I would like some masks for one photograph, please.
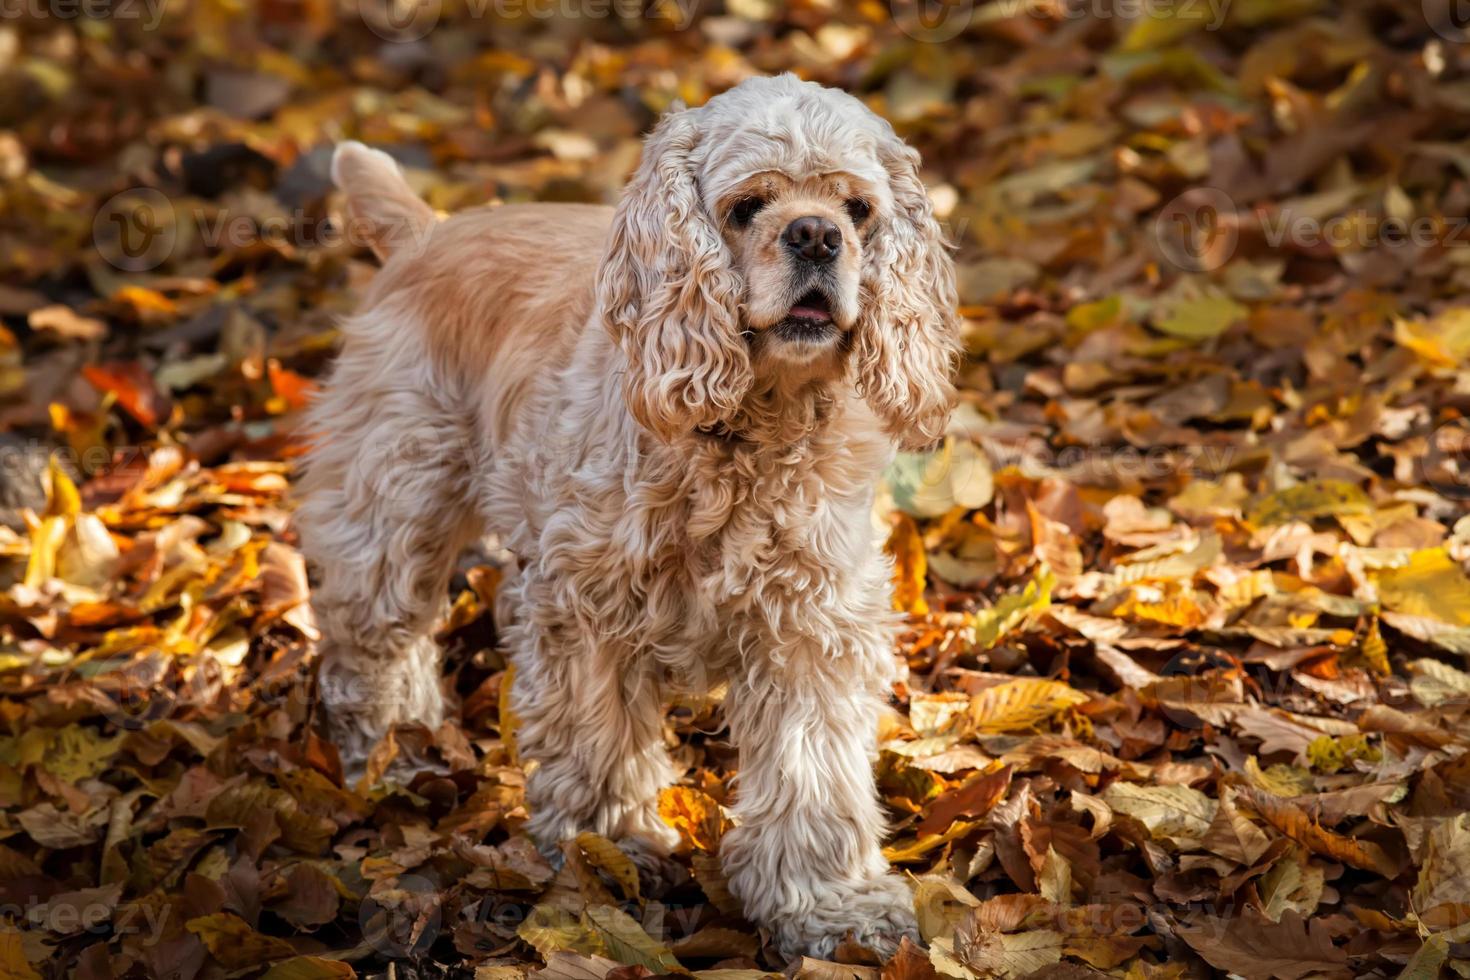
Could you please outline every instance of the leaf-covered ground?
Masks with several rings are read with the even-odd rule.
[[[595,978],[694,972],[708,980],[749,980],[765,970],[816,978],[1179,976],[1470,976],[1470,523],[1467,516],[1470,389],[1470,51],[1447,3],[1286,0],[1043,0],[929,7],[928,21],[900,3],[449,2],[132,0],[95,4],[5,4],[0,26],[0,454],[10,530],[0,529],[0,976],[320,978],[358,975]],[[675,706],[667,730],[685,774],[662,806],[685,839],[689,880],[653,897],[605,840],[580,838],[557,874],[530,847],[490,607],[498,575],[485,556],[467,558],[441,633],[460,714],[439,732],[404,730],[376,754],[368,781],[344,785],[335,748],[316,736],[308,584],[289,523],[290,478],[305,439],[297,417],[374,262],[339,227],[324,168],[332,142],[351,137],[394,148],[434,207],[447,211],[497,200],[613,200],[651,120],[677,98],[696,103],[751,73],[786,70],[855,91],[923,150],[932,194],[958,247],[969,354],[953,434],[939,454],[899,460],[881,509],[911,625],[896,652],[912,669],[881,729],[880,785],[894,824],[889,858],[913,879],[927,950],[909,947],[881,968],[853,947],[839,965],[775,960],[723,889],[716,858],[735,763],[712,705]],[[403,785],[371,779],[407,743],[441,765]]]

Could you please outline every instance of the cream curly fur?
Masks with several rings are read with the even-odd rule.
[[[584,829],[612,836],[648,865],[676,841],[656,814],[657,791],[677,776],[663,745],[662,704],[669,691],[729,685],[724,708],[740,758],[732,829],[720,850],[733,892],[784,952],[829,955],[846,933],[886,953],[915,926],[910,893],[879,853],[884,825],[871,773],[876,721],[894,673],[889,567],[868,519],[878,476],[898,445],[925,445],[940,436],[954,395],[950,377],[957,352],[953,270],[917,172],[918,155],[854,97],[787,76],[755,80],[659,122],[618,210],[576,205],[522,205],[472,211],[436,223],[386,156],[353,143],[338,148],[333,173],[386,263],[346,330],[345,349],[311,416],[314,438],[297,521],[321,581],[314,595],[325,639],[320,679],[337,744],[355,762],[395,723],[439,724],[445,711],[430,630],[459,548],[492,531],[517,555],[518,568],[501,589],[497,620],[518,672],[513,693],[535,837],[546,849]],[[819,274],[800,264],[779,236],[802,215],[820,216],[841,230],[840,252]],[[819,338],[782,326],[810,287],[824,292],[832,324]],[[737,204],[765,202],[743,223]]]

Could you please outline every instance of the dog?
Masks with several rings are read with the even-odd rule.
[[[960,346],[953,262],[919,175],[919,155],[856,97],[789,76],[751,79],[697,107],[670,110],[647,138],[641,162],[616,209],[580,204],[519,204],[473,210],[439,221],[386,154],[349,142],[336,149],[332,170],[350,219],[384,261],[357,313],[345,322],[343,349],[313,408],[297,527],[319,579],[313,599],[323,637],[318,677],[332,738],[355,764],[397,723],[439,725],[446,711],[431,631],[461,548],[492,532],[517,558],[496,599],[496,625],[515,671],[511,694],[534,840],[553,858],[557,843],[589,830],[614,839],[647,870],[679,839],[657,814],[658,790],[677,779],[662,736],[664,695],[679,688],[725,688],[724,713],[739,756],[730,829],[719,848],[730,889],[783,954],[830,956],[846,935],[885,955],[916,930],[911,891],[880,854],[884,822],[872,775],[877,723],[896,673],[890,566],[870,519],[877,481],[897,449],[930,446],[945,432]]]

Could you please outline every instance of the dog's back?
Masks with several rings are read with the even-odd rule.
[[[476,467],[513,429],[538,383],[551,384],[570,359],[592,313],[595,278],[613,210],[577,204],[531,204],[475,209],[442,221],[412,192],[392,158],[357,144],[345,144],[334,157],[333,177],[346,193],[349,239],[368,243],[384,262],[355,313],[343,323],[343,348],[306,422],[313,440],[298,487],[302,500],[296,519],[304,550],[320,574],[313,601],[325,635],[319,683],[335,707],[330,719],[334,741],[357,767],[390,724],[410,721],[435,728],[443,718],[443,698],[437,682],[437,655],[425,631],[442,604],[445,580],[463,546],[481,534],[484,525],[474,506]]]
[[[453,380],[468,385],[493,402],[465,407],[481,415],[492,441],[504,436],[531,383],[563,367],[592,312],[597,267],[603,253],[613,208],[586,204],[533,203],[471,209],[440,221],[408,185],[390,156],[355,143],[344,143],[333,157],[333,178],[347,195],[346,205],[354,239],[366,241],[385,263],[348,328],[348,348],[355,346],[353,332],[373,332],[373,324],[389,306],[396,330],[419,331],[429,359]]]

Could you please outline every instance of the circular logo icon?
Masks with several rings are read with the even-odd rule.
[[[1193,705],[1211,705],[1219,702],[1221,689],[1215,672],[1235,666],[1228,659],[1207,649],[1185,649],[1174,655],[1159,671],[1160,681],[1154,691],[1159,700],[1158,709],[1161,715],[1177,728],[1188,731],[1201,729],[1206,720],[1192,710]]]
[[[1166,204],[1155,217],[1153,232],[1160,256],[1178,269],[1188,272],[1203,272],[1217,269],[1230,259],[1235,250],[1239,232],[1239,217],[1233,200],[1221,189],[1210,187],[1197,187],[1184,192]]]
[[[1422,8],[1428,27],[1441,37],[1454,43],[1464,43],[1470,40],[1470,0],[1423,0]]]
[[[146,728],[153,721],[169,717],[180,707],[202,704],[208,700],[211,686],[219,680],[218,667],[206,660],[190,662],[187,666],[156,649],[113,670],[105,670],[93,676],[90,685],[103,716],[121,731],[134,731]]]
[[[382,955],[391,958],[403,958],[428,949],[438,937],[442,914],[438,887],[427,878],[416,875],[401,875],[396,878],[378,883],[359,906],[359,925],[365,942]]]
[[[141,187],[118,193],[102,203],[94,217],[92,233],[94,248],[105,261],[121,271],[132,273],[146,272],[157,268],[171,257],[178,239],[177,215],[171,201],[155,188]]]
[[[405,43],[420,40],[429,34],[438,23],[442,13],[442,0],[360,0],[359,13],[369,30],[385,40],[396,43]]]
[[[1422,462],[1426,483],[1442,496],[1456,500],[1470,500],[1470,419],[1456,419],[1439,426],[1429,435]]]
[[[354,463],[357,478],[376,498],[391,502],[408,502],[438,490],[441,481],[451,474],[463,470],[471,460],[469,446],[452,435],[436,431],[408,430],[384,439],[367,439]]]
[[[890,12],[894,22],[904,34],[913,39],[925,43],[940,43],[951,40],[968,28],[972,21],[974,12],[974,0],[890,0]]]

